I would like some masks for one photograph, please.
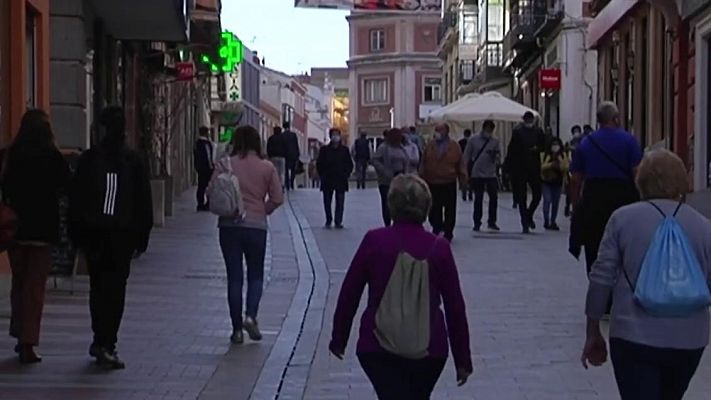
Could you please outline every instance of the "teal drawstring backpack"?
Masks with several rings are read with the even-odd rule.
[[[675,217],[684,203],[680,202],[672,216],[667,216],[656,204],[648,202],[662,214],[663,218],[657,229],[645,255],[637,280],[634,286],[623,267],[624,275],[634,294],[635,301],[649,314],[656,317],[686,317],[710,305],[711,301],[711,295],[705,274],[684,230]]]

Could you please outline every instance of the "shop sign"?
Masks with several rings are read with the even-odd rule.
[[[195,75],[195,70],[193,62],[181,62],[176,64],[176,68],[178,73],[178,81],[189,81],[193,79]]]
[[[561,70],[556,68],[557,69],[539,69],[539,85],[542,90],[560,90],[561,86]]]

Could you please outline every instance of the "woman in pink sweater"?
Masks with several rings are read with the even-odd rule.
[[[262,294],[267,232],[267,216],[276,210],[284,201],[280,178],[273,164],[262,158],[261,139],[256,129],[250,126],[242,126],[235,131],[232,154],[229,160],[232,170],[238,179],[246,215],[240,218],[219,217],[219,241],[227,269],[228,287],[228,300],[233,329],[231,340],[234,344],[243,344],[243,327],[253,341],[261,340],[262,336],[258,328],[257,315],[259,304]],[[247,272],[247,290],[245,318],[242,317],[242,291],[244,275],[243,268],[243,258],[246,262]],[[218,168],[215,175],[220,173]]]

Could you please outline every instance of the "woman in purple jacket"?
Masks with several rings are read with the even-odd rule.
[[[451,346],[459,385],[463,385],[472,373],[468,324],[457,270],[449,243],[425,230],[423,224],[427,217],[432,200],[426,183],[414,175],[401,175],[393,179],[388,196],[388,202],[394,222],[394,226],[372,230],[366,234],[352,262],[343,282],[335,313],[330,351],[339,359],[343,357],[354,317],[359,305],[363,290],[368,285],[368,298],[367,307],[361,318],[360,335],[357,346],[357,355],[362,366],[372,383],[380,400],[401,399],[416,400],[429,398],[442,371],[449,353],[448,342]],[[427,357],[422,359],[407,359],[385,351],[380,345],[375,333],[375,317],[400,251],[405,251],[418,260],[428,259],[430,288],[430,342]],[[444,314],[439,307],[444,304]]]

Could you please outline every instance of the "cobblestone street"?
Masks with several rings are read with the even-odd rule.
[[[291,194],[289,202],[272,217],[267,260],[268,278],[259,318],[265,337],[263,342],[230,347],[224,267],[217,243],[214,217],[194,212],[191,196],[185,195],[165,228],[156,230],[148,254],[135,262],[129,284],[128,303],[118,348],[129,367],[125,371],[106,373],[91,364],[87,352],[90,336],[86,279],[80,278],[77,293],[67,293],[68,283],[60,280],[58,289],[50,289],[43,322],[41,350],[46,359],[39,365],[21,368],[16,363],[10,338],[0,340],[0,389],[2,400],[157,399],[370,399],[375,397],[355,358],[356,322],[344,362],[328,355],[331,319],[342,277],[365,231],[380,224],[379,202],[377,190],[351,191],[347,196],[345,230],[324,230],[320,192],[305,189]],[[502,234],[471,233],[471,203],[461,203],[453,246],[468,307],[475,371],[467,386],[457,389],[450,361],[433,397],[437,399],[529,400],[618,399],[610,365],[585,372],[578,361],[583,339],[584,266],[567,255],[567,221],[561,220],[564,232],[520,236],[516,210],[512,210],[510,197],[504,195],[499,212]],[[686,399],[706,400],[710,389],[711,359],[705,358]],[[0,329],[6,330],[9,321],[5,309]]]

